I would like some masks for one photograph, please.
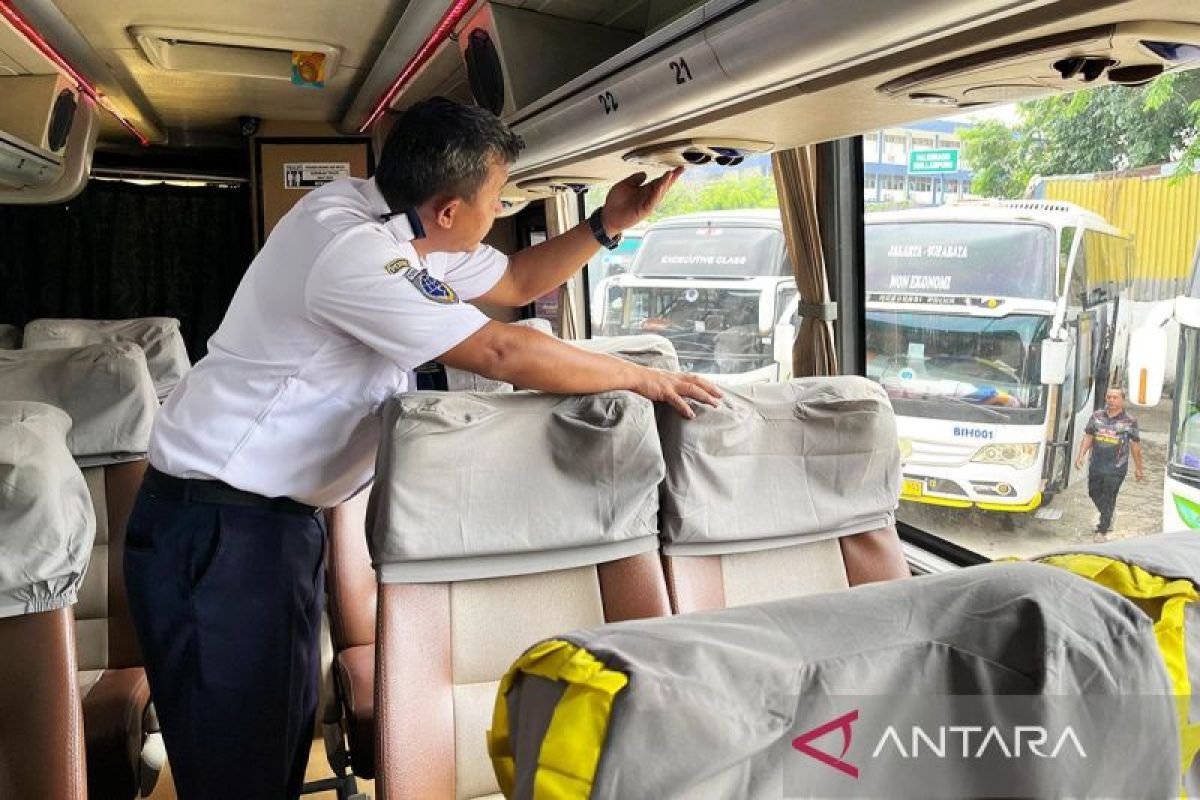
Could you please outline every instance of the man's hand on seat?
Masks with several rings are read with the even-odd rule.
[[[667,402],[683,416],[689,419],[695,418],[695,412],[686,401],[687,397],[714,407],[718,405],[722,394],[713,384],[693,374],[679,373],[656,369],[644,368],[641,380],[632,387],[633,391],[655,402]]]
[[[653,401],[670,403],[684,418],[694,418],[695,414],[687,402],[688,397],[715,407],[723,394],[714,386],[698,376],[643,367],[609,355],[589,352],[530,328],[488,321],[483,327],[438,358],[443,364],[509,383],[517,387],[561,394],[589,394],[615,390],[630,390]]]

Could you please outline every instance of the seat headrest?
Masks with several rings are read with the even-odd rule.
[[[590,351],[613,355],[643,366],[677,372],[681,369],[676,349],[669,339],[662,336],[651,334],[625,336],[601,337],[583,340],[574,340],[569,343]]]
[[[674,555],[703,555],[767,549],[872,530],[893,524],[900,488],[900,457],[893,413],[887,397],[878,385],[864,378],[849,376],[725,387],[723,402],[716,408],[696,404],[697,419],[689,421],[671,413],[660,414],[658,425],[668,472],[662,495],[662,534],[665,552]]]
[[[66,411],[73,423],[67,442],[70,452],[82,466],[116,463],[141,458],[147,451],[153,419],[158,403],[143,351],[138,345],[128,342],[113,342],[76,348],[66,348],[0,351],[0,400],[32,401],[46,403]]]
[[[21,347],[21,329],[15,326],[6,324],[0,324],[0,349],[17,349]]]
[[[502,394],[429,392],[399,394],[385,405],[382,439],[368,517],[372,558],[381,582],[429,582],[515,575],[596,564],[657,548],[657,487],[665,472],[650,402],[627,391],[568,397],[529,392]]]
[[[40,319],[27,323],[24,332],[24,347],[32,349],[74,347],[111,342],[126,341],[138,344],[145,352],[157,396],[161,400],[166,398],[190,368],[190,362],[177,319],[165,317],[150,317],[126,320]]]
[[[0,401],[0,514],[0,618],[61,608],[74,603],[91,553],[96,527],[93,505],[85,481],[65,443],[72,422],[65,412],[44,403]]]

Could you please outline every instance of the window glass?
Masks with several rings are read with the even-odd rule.
[[[602,252],[589,263],[592,336],[657,335],[667,338],[675,348],[683,369],[721,380],[748,382],[775,380],[790,373],[796,287],[777,209],[778,205],[769,156],[756,156],[731,170],[712,166],[686,170],[654,215],[638,230],[639,244],[618,263]],[[603,203],[604,191],[590,192],[586,199],[589,211]]]
[[[890,129],[889,138],[908,136],[904,159],[885,164],[865,153],[865,201],[865,328],[868,377],[883,386],[895,409],[904,476],[898,519],[989,557],[1031,555],[1087,543],[1125,539],[1163,530],[1200,527],[1200,327],[1179,295],[1200,296],[1195,264],[1200,238],[1200,70],[1165,75],[1142,87],[1109,86]],[[1164,326],[1166,345],[1166,389],[1154,407],[1141,407],[1112,389],[1126,389],[1142,354],[1130,353],[1130,335],[1144,325],[1158,325],[1165,307],[1172,316]],[[1117,492],[1110,530],[1098,530],[1102,516],[1089,491],[1095,458],[1104,462],[1112,447],[1126,449],[1129,465]],[[908,155],[931,140],[960,152],[944,173],[909,172]]]

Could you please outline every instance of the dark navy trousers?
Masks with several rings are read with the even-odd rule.
[[[131,516],[126,536],[125,577],[131,611],[179,800],[246,798],[276,800],[298,797],[312,741],[317,700],[320,620],[324,603],[324,522],[320,517],[300,512],[209,503],[159,495],[144,485]]]

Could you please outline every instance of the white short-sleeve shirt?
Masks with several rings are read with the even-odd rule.
[[[156,418],[148,456],[153,467],[176,477],[218,479],[243,490],[327,507],[343,501],[371,480],[380,432],[379,407],[389,397],[408,388],[409,372],[462,342],[487,322],[487,316],[465,302],[483,295],[496,284],[507,268],[507,256],[485,245],[468,254],[435,253],[422,260],[411,245],[415,231],[404,213],[383,221],[389,208],[372,180],[341,179],[313,191],[284,216],[246,272],[220,326],[208,344],[208,352],[178,385]]]

